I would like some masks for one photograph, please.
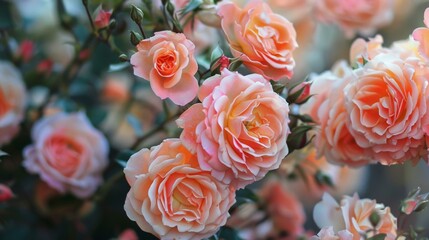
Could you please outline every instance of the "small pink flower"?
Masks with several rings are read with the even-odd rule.
[[[352,37],[357,32],[362,34],[369,35],[379,28],[389,24],[393,18],[393,10],[394,6],[392,0],[316,0],[316,10],[317,16],[322,22],[333,23],[337,25],[344,31],[347,36]]]
[[[229,2],[220,5],[218,13],[222,20],[221,21],[222,28],[230,45],[231,49],[233,55],[243,61],[243,64],[253,72],[263,75],[265,78],[277,81],[285,77],[292,78],[295,62],[291,53],[298,47],[296,40],[296,33],[292,24],[285,18],[280,15],[273,13],[268,4],[260,0],[255,0],[250,2],[242,9],[238,7],[235,3]]]
[[[181,138],[190,150],[197,153],[201,169],[210,171],[215,178],[225,183],[240,188],[248,184],[263,178],[268,171],[278,168],[282,159],[288,154],[288,147],[286,141],[289,131],[289,119],[288,115],[289,109],[287,102],[273,91],[270,83],[259,74],[244,75],[224,69],[220,75],[216,75],[205,80],[199,91],[199,98],[202,103],[196,104],[183,113],[177,121],[178,126],[184,128]]]
[[[228,211],[235,201],[235,188],[215,180],[208,172],[201,170],[198,164],[197,157],[185,148],[180,139],[166,139],[161,144],[150,149],[143,149],[131,156],[124,171],[127,180],[131,187],[127,195],[124,208],[128,217],[137,223],[142,230],[153,234],[161,239],[201,239],[209,237],[216,233],[220,227],[224,225],[229,215]]]
[[[3,184],[0,184],[0,202],[4,202],[9,200],[13,198],[14,196],[14,195],[10,188],[7,186]]]
[[[63,193],[70,192],[78,197],[83,198],[89,197],[97,188],[102,182],[102,173],[108,163],[107,155],[108,153],[108,143],[104,136],[96,129],[91,124],[85,115],[81,112],[71,114],[59,113],[46,117],[36,122],[32,130],[32,138],[34,143],[24,149],[24,155],[25,159],[23,165],[29,172],[39,174],[42,179],[53,188]]]
[[[20,71],[11,64],[11,63],[4,61],[0,61],[0,131],[0,145],[3,145],[9,142],[16,135],[19,130],[19,125],[23,118],[24,114],[26,99],[26,92],[23,80]]]
[[[152,89],[156,95],[162,99],[169,98],[176,104],[181,105],[185,105],[194,99],[198,90],[198,84],[194,74],[198,71],[198,66],[194,56],[194,44],[190,41],[182,34],[175,33],[170,31],[163,31],[161,32],[156,32],[154,36],[148,39],[142,40],[137,46],[137,52],[131,56],[131,63],[134,68],[134,74],[149,81]]]
[[[321,202],[318,203],[314,208],[313,215],[316,225],[321,228],[327,227],[332,228],[334,233],[340,234],[341,231],[346,230],[350,232],[345,235],[353,234],[353,240],[361,240],[361,234],[367,233],[369,237],[382,233],[387,234],[386,239],[388,240],[392,240],[396,239],[397,224],[397,220],[391,213],[390,208],[378,203],[374,200],[366,199],[359,199],[359,196],[355,193],[353,197],[344,196],[339,205],[329,194],[325,193]],[[379,223],[374,227],[370,221],[370,215],[375,211],[380,217]],[[347,240],[351,238],[343,238]],[[375,232],[371,231],[373,228]]]
[[[97,28],[101,29],[102,28],[108,27],[112,13],[112,10],[108,11],[103,10],[101,6],[101,4],[95,11],[95,17],[94,24]]]

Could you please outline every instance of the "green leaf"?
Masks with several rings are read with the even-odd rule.
[[[375,235],[374,236],[367,239],[368,240],[383,240],[385,239],[387,235],[383,233]]]
[[[9,154],[1,150],[0,151],[0,157],[9,156]]]
[[[120,62],[122,63],[118,63],[109,65],[109,69],[108,72],[113,72],[122,70],[129,67],[130,66],[131,66],[129,62]]]
[[[186,6],[180,10],[180,15],[184,16],[185,15],[190,12],[194,11],[194,10],[198,9],[203,2],[203,0],[190,0]]]
[[[210,62],[212,66],[215,62],[216,61],[223,55],[224,55],[223,50],[219,47],[221,46],[216,46],[218,47],[214,48],[211,54],[210,61]]]
[[[375,227],[376,227],[380,221],[380,215],[375,211],[373,211],[370,216],[369,218],[370,222],[374,228]]]
[[[121,167],[126,168],[127,162],[122,160],[116,160],[116,161]]]

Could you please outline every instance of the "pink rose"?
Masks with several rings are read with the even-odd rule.
[[[285,77],[292,78],[295,62],[292,53],[298,45],[296,41],[296,33],[294,27],[288,20],[281,16],[272,12],[269,5],[259,0],[255,0],[247,4],[245,8],[241,9],[235,3],[227,2],[219,6],[218,14],[220,15],[222,28],[231,47],[232,54],[242,60],[244,65],[252,71],[260,74],[269,79],[278,80]]]
[[[11,63],[4,61],[0,61],[0,133],[0,146],[9,142],[17,133],[19,129],[19,124],[23,118],[25,108],[26,96],[26,92],[23,80],[21,74],[18,69],[14,67]]]
[[[318,0],[316,3],[316,12],[317,16],[322,22],[333,23],[337,25],[345,32],[347,36],[352,37],[357,32],[367,35],[369,35],[379,28],[388,24],[393,20],[393,10],[394,6],[392,0]]]
[[[328,71],[318,76],[315,76],[311,79],[312,83],[310,93],[315,95],[304,107],[303,112],[309,114],[321,126],[317,129],[316,136],[315,145],[318,150],[320,155],[324,155],[329,162],[341,165],[360,166],[368,164],[370,161],[362,148],[357,144],[346,123],[347,123],[349,116],[346,110],[343,90],[350,80],[348,76],[353,74],[352,69],[344,62],[340,62],[334,66],[332,71]]]
[[[166,139],[161,144],[150,149],[143,149],[131,156],[124,171],[127,180],[131,187],[126,199],[124,207],[128,217],[137,223],[142,230],[153,234],[161,239],[201,239],[209,237],[216,233],[220,226],[224,225],[229,215],[228,210],[235,201],[235,189],[217,181],[207,172],[200,169],[195,155],[188,151],[183,145],[180,139]]]
[[[149,81],[152,89],[156,95],[162,99],[169,98],[176,104],[181,105],[185,105],[194,99],[198,90],[198,84],[194,74],[198,71],[198,66],[194,56],[194,44],[190,41],[186,39],[185,35],[168,31],[156,32],[154,36],[148,39],[142,40],[137,46],[137,52],[133,54],[130,60],[134,68],[134,74]]]
[[[348,124],[354,138],[359,146],[369,151],[369,157],[383,164],[389,164],[402,163],[407,160],[418,161],[422,155],[425,146],[423,129],[429,121],[428,109],[429,103],[428,80],[429,69],[419,64],[419,59],[411,58],[404,60],[392,54],[380,54],[360,68],[355,70],[353,74],[349,76],[350,82],[344,90],[345,100],[345,106],[347,110]]]
[[[266,0],[266,1],[273,10],[273,11],[282,15],[294,23],[301,21],[304,18],[308,17],[312,12],[314,5],[314,3],[318,0]]]
[[[374,200],[366,199],[359,199],[359,196],[355,193],[353,197],[344,196],[339,205],[329,194],[325,193],[321,202],[318,203],[314,208],[313,214],[316,225],[321,228],[328,227],[332,227],[334,232],[339,233],[344,230],[346,230],[353,235],[353,240],[360,240],[362,233],[368,232],[367,236],[370,237],[376,234],[382,233],[387,234],[386,239],[388,240],[392,240],[396,239],[397,221],[395,217],[390,213],[390,208],[378,203]],[[369,219],[370,215],[375,211],[380,217],[380,221],[374,228]],[[369,230],[375,228],[375,232]]]
[[[278,168],[282,160],[288,154],[288,147],[285,141],[290,131],[288,126],[289,120],[288,116],[289,108],[286,100],[274,92],[269,82],[260,75],[254,74],[244,76],[236,72],[231,72],[225,69],[219,74],[205,80],[199,91],[199,98],[202,103],[194,105],[182,114],[177,122],[180,127],[184,128],[181,138],[190,149],[198,154],[198,160],[202,169],[210,171],[215,178],[227,184],[231,184],[237,188],[241,188],[264,177],[268,171]]]
[[[60,113],[43,118],[34,125],[32,132],[33,145],[27,146],[24,150],[25,161],[22,163],[28,172],[39,174],[42,179],[53,188],[61,192],[70,192],[80,198],[85,198],[90,196],[102,182],[102,172],[108,164],[108,143],[104,136],[96,129],[91,124],[85,115],[81,112],[72,114]]]
[[[100,28],[105,28],[109,26],[110,20],[112,14],[112,10],[106,11],[102,9],[101,5],[95,10],[94,15],[95,15],[94,24],[97,28],[102,29]]]

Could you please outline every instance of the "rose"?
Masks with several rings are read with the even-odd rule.
[[[297,48],[296,35],[294,27],[288,20],[281,16],[272,12],[269,6],[261,1],[255,0],[247,4],[245,8],[241,9],[235,3],[227,2],[219,6],[218,14],[220,15],[222,28],[231,47],[231,51],[234,56],[240,58],[244,65],[252,71],[260,74],[269,79],[278,80],[284,77],[292,78],[295,62],[291,53]]]
[[[427,60],[429,60],[429,49],[427,45],[427,43],[429,40],[429,8],[427,8],[424,13],[424,23],[426,27],[422,27],[418,28],[413,31],[412,36],[416,41],[420,43],[418,47],[418,50],[421,56],[425,58]]]
[[[4,61],[0,61],[0,132],[0,146],[8,142],[15,136],[19,129],[19,124],[22,120],[24,114],[26,98],[26,93],[25,88],[22,77],[18,69],[15,68],[11,63]]]
[[[335,234],[334,230],[333,232],[333,227],[325,227],[321,229],[317,236],[313,236],[310,240],[353,240],[353,236],[349,231],[345,230],[339,231],[338,234]]]
[[[360,166],[368,164],[370,160],[364,150],[357,144],[346,123],[349,117],[346,110],[343,90],[350,80],[348,76],[353,74],[352,69],[343,61],[334,65],[332,71],[328,71],[318,76],[313,76],[311,80],[312,84],[310,90],[310,94],[314,95],[307,104],[304,105],[302,111],[310,115],[320,126],[317,130],[316,135],[315,146],[319,151],[319,155],[324,155],[329,162],[341,165]]]
[[[273,10],[273,11],[278,13],[282,15],[294,23],[301,21],[304,17],[305,18],[312,14],[310,13],[312,12],[315,1],[316,0],[266,0],[266,1]]]
[[[143,231],[149,232],[162,239],[203,239],[215,234],[220,227],[226,223],[229,209],[235,201],[235,189],[217,181],[207,172],[200,169],[195,155],[190,152],[185,148],[180,139],[166,139],[161,144],[150,149],[143,149],[131,156],[124,171],[127,180],[131,187],[126,199],[124,207],[128,217],[137,223]]]
[[[194,56],[194,44],[190,41],[186,39],[185,35],[168,31],[156,32],[154,36],[148,39],[142,40],[137,46],[137,52],[133,54],[130,60],[134,70],[134,74],[145,79],[150,81],[151,87],[155,94],[162,99],[169,98],[176,104],[181,105],[185,105],[195,98],[198,90],[198,84],[194,74],[198,71],[198,66]]]
[[[316,3],[316,14],[319,19],[324,22],[336,24],[345,32],[347,36],[352,37],[357,32],[367,35],[371,34],[377,29],[390,23],[393,18],[393,9],[394,5],[392,0],[368,0],[362,1],[340,0],[318,0]]]
[[[397,227],[396,218],[391,213],[389,207],[386,207],[382,204],[377,204],[375,200],[365,199],[359,199],[359,196],[355,193],[353,197],[345,196],[344,195],[339,205],[328,193],[325,193],[321,202],[315,205],[313,214],[316,225],[321,228],[326,227],[332,227],[335,233],[346,230],[353,234],[353,239],[357,240],[361,239],[361,233],[369,233],[368,237],[378,234],[385,233],[387,240],[395,240]],[[379,223],[374,227],[370,220],[370,215],[374,213],[379,215],[380,219]]]
[[[347,112],[349,128],[357,144],[370,152],[369,156],[383,164],[389,164],[402,163],[407,160],[418,161],[422,155],[425,146],[423,129],[427,124],[429,116],[427,112],[429,96],[427,78],[429,69],[421,65],[418,58],[409,58],[404,60],[392,54],[380,54],[360,68],[356,70],[349,77],[351,82],[344,88],[345,104]]]
[[[63,193],[70,192],[80,198],[85,198],[91,195],[102,182],[102,172],[108,164],[107,153],[108,155],[108,143],[104,136],[96,129],[91,124],[87,118],[82,112],[70,114],[60,113],[45,117],[37,122],[32,129],[32,137],[34,144],[27,146],[24,150],[24,155],[25,159],[23,163],[24,167],[30,172],[39,174],[43,181],[44,181],[53,188]]]
[[[294,195],[287,191],[285,189],[281,183],[277,181],[272,181],[266,183],[261,190],[260,196],[266,204],[268,213],[273,222],[275,227],[280,231],[287,232],[289,236],[297,237],[302,234],[303,234],[304,230],[305,216],[304,209],[301,203]]]
[[[191,151],[198,153],[198,160],[202,169],[210,171],[215,178],[228,184],[241,188],[248,184],[263,178],[268,171],[278,168],[283,158],[287,155],[288,151],[286,140],[290,131],[288,126],[289,120],[288,116],[289,108],[286,100],[274,92],[269,82],[260,75],[254,74],[244,76],[238,73],[224,69],[220,75],[216,75],[205,80],[199,91],[199,98],[202,103],[194,105],[182,114],[176,123],[184,129],[180,137]]]

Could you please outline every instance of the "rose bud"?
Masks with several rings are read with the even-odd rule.
[[[14,197],[14,195],[10,188],[6,185],[2,184],[0,184],[0,202],[4,202],[9,200]]]
[[[96,28],[101,29],[107,27],[109,24],[112,13],[112,10],[108,11],[103,10],[100,5],[95,11],[95,18],[94,23],[96,27]]]

